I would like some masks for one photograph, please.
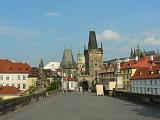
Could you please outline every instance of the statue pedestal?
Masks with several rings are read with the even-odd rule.
[[[37,87],[35,91],[35,93],[39,93],[47,91],[46,90],[45,85],[45,81],[41,79],[38,79],[36,83]]]

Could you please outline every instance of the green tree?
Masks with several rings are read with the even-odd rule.
[[[61,88],[61,81],[57,80],[55,81],[54,81],[48,85],[50,86],[47,87],[47,91],[51,91],[58,90]]]

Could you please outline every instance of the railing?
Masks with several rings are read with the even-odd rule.
[[[46,97],[46,92],[42,92],[44,93],[40,93],[26,96],[15,98],[2,101],[0,101],[0,117],[6,114],[17,110],[29,104],[39,101],[41,99],[47,98]]]

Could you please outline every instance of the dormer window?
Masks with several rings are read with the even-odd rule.
[[[160,70],[157,70],[156,73],[159,74],[160,74]]]
[[[153,71],[150,71],[150,74],[153,74]]]
[[[138,71],[138,75],[141,75],[143,73],[139,72]]]

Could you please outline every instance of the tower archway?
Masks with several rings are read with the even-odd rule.
[[[88,91],[89,89],[89,85],[88,81],[84,80],[85,81],[82,81],[80,85],[84,91]]]

